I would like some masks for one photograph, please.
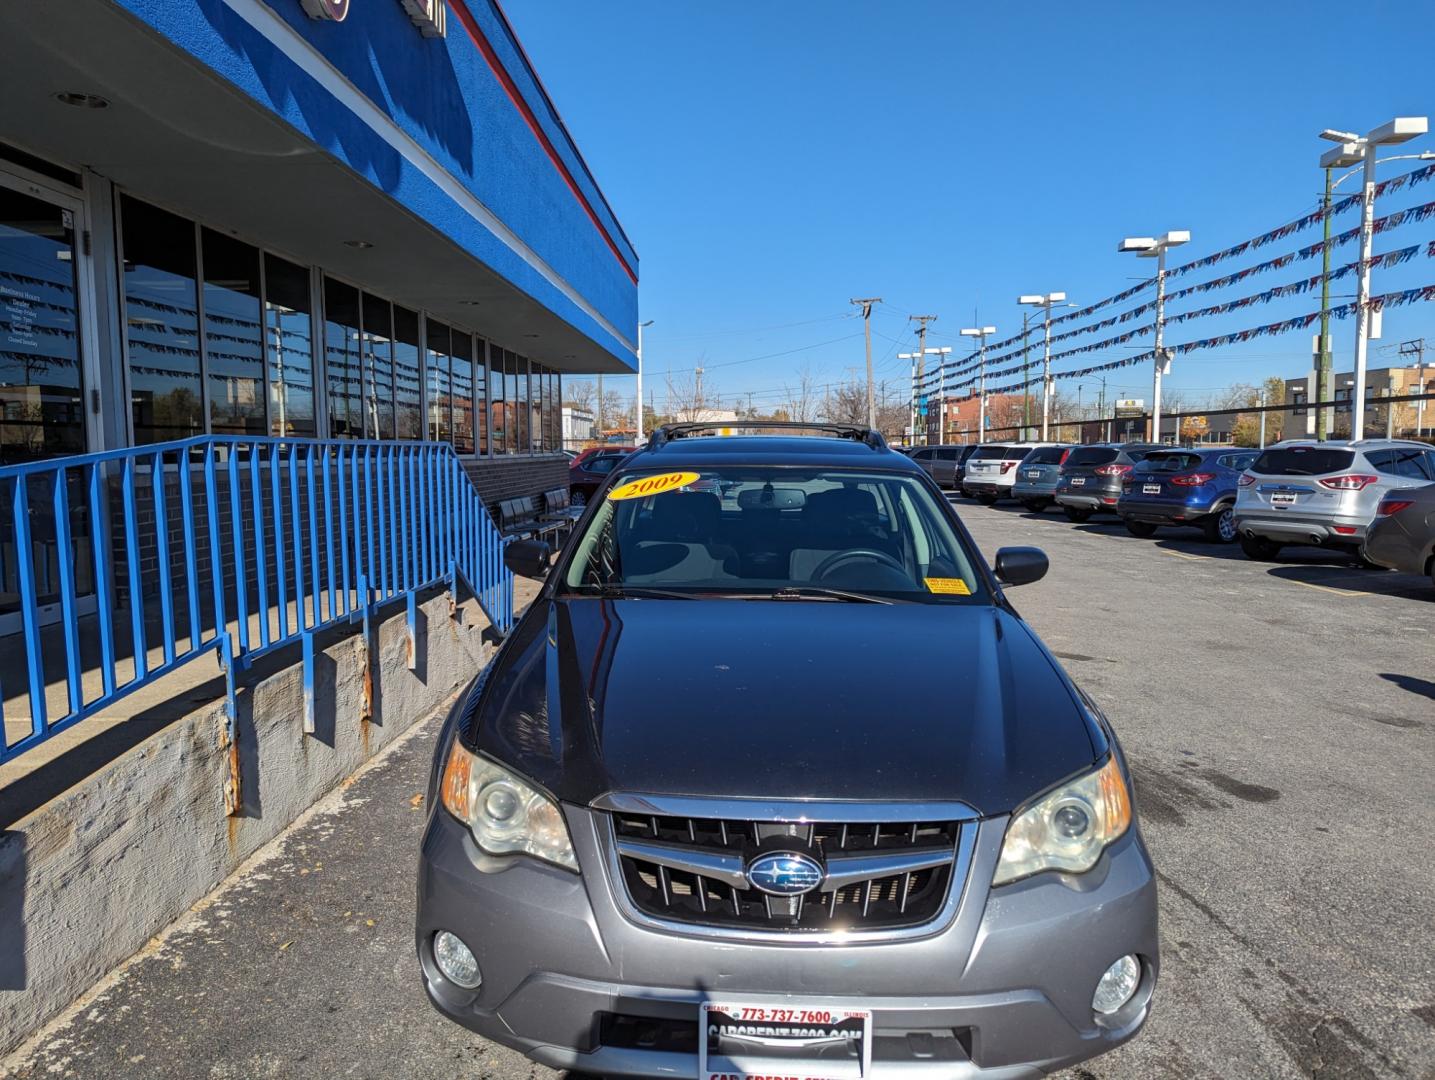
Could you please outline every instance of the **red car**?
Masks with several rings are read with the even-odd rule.
[[[591,497],[620,462],[636,449],[630,446],[600,446],[587,449],[571,462],[569,468],[570,495],[574,504],[581,504]]]

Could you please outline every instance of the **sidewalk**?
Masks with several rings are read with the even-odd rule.
[[[422,992],[413,944],[415,857],[427,809],[420,804],[441,716],[422,722],[343,788],[325,800],[168,933],[129,963],[34,1044],[0,1065],[0,1077],[28,1080],[104,1077],[108,1080],[161,1080],[356,1077],[377,1080],[555,1076],[437,1015]]]

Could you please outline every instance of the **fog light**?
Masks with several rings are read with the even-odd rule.
[[[1099,981],[1092,1000],[1092,1008],[1100,1014],[1113,1014],[1130,1001],[1139,984],[1141,968],[1136,956],[1126,955],[1114,962],[1105,972]]]
[[[448,980],[465,989],[476,989],[481,984],[481,976],[476,959],[471,951],[461,939],[447,931],[440,931],[434,936],[433,947],[436,963],[443,974]]]

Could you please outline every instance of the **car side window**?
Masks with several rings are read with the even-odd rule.
[[[939,460],[950,461],[956,461],[959,455],[959,451],[955,448],[948,448],[937,451],[936,455]]]
[[[1388,471],[1400,476],[1415,479],[1431,479],[1426,475],[1425,462],[1428,453],[1422,449],[1400,448],[1386,452],[1391,458],[1390,469],[1383,469],[1379,471]]]
[[[1393,451],[1370,451],[1365,454],[1366,460],[1370,466],[1379,472],[1387,474],[1398,475],[1393,466]]]
[[[1428,450],[1423,452],[1422,466],[1426,478],[1435,482],[1435,450]]]
[[[911,456],[914,461],[924,461],[932,459],[934,451],[927,449],[923,449],[914,452]]]

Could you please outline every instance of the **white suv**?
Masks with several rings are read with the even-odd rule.
[[[1035,448],[1057,444],[1042,442],[1016,442],[985,444],[978,447],[968,460],[962,486],[963,492],[986,505],[992,505],[1005,496],[1010,499],[1021,461]]]
[[[1373,522],[1380,500],[1389,490],[1427,485],[1435,474],[1435,450],[1423,443],[1402,440],[1368,439],[1353,441],[1285,441],[1267,448],[1240,478],[1233,519],[1247,557],[1270,561],[1285,545],[1313,545],[1341,549],[1359,558],[1367,527]]]

